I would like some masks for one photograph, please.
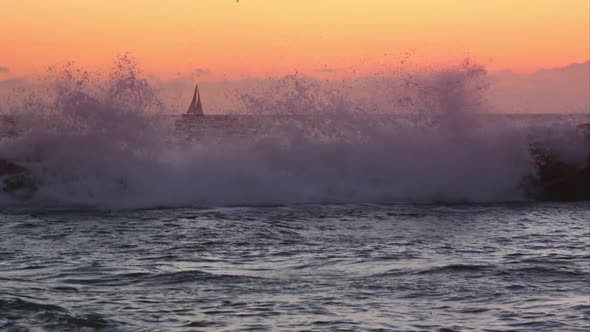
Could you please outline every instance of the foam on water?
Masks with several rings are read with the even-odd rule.
[[[312,203],[437,202],[490,202],[524,200],[521,184],[525,176],[535,173],[528,145],[532,136],[554,145],[570,160],[579,161],[589,150],[572,123],[517,126],[499,117],[489,116],[485,98],[487,83],[485,69],[468,62],[445,69],[360,80],[321,81],[292,74],[256,91],[237,92],[241,112],[249,114],[237,116],[231,127],[193,128],[201,133],[196,140],[185,140],[186,134],[175,130],[175,118],[166,115],[165,104],[129,58],[121,57],[106,78],[68,67],[45,79],[47,89],[28,94],[4,108],[3,137],[0,141],[0,157],[16,161],[30,169],[40,187],[28,205],[124,207],[250,205]],[[1,204],[22,204],[2,196]]]

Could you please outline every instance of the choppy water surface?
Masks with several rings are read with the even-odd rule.
[[[536,205],[474,205],[466,206],[360,205],[116,211],[16,211],[0,214],[0,330],[40,329],[45,330],[182,331],[205,330],[312,330],[317,331],[422,330],[447,331],[490,330],[587,331],[590,320],[590,204]]]

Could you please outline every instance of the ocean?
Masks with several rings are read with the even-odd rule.
[[[547,196],[531,195],[531,190],[555,188],[553,178],[540,176],[540,161],[557,160],[566,164],[557,168],[573,187],[572,174],[585,182],[590,145],[582,123],[590,123],[590,114],[500,115],[490,112],[485,101],[485,69],[470,64],[421,75],[330,84],[295,75],[277,81],[275,86],[237,93],[241,111],[190,120],[168,114],[158,92],[132,67],[117,66],[108,78],[90,79],[87,72],[71,70],[43,81],[43,89],[19,95],[0,105],[0,260],[0,331],[503,331],[590,331],[590,206],[588,202],[543,202],[543,197],[562,197],[563,187]],[[534,151],[548,153],[541,160]]]
[[[547,203],[463,205],[313,205],[196,209],[192,208],[113,211],[48,210],[18,211],[0,214],[0,330],[7,331],[314,331],[587,331],[590,324],[590,207],[587,203],[552,204]]]

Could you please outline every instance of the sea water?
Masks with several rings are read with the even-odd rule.
[[[199,209],[190,208],[117,211],[16,211],[0,214],[0,330],[104,331],[294,331],[587,331],[590,323],[590,206],[586,203],[572,204],[520,204],[456,205],[320,205]]]
[[[26,199],[0,193],[0,330],[140,331],[291,330],[334,331],[480,330],[585,331],[590,323],[590,206],[586,203],[538,203],[527,196],[522,182],[537,174],[529,143],[543,144],[568,163],[584,165],[590,146],[576,125],[588,121],[588,115],[500,116],[487,113],[485,69],[468,63],[431,73],[349,83],[355,88],[296,76],[285,77],[260,93],[244,92],[237,98],[247,113],[188,125],[180,118],[163,115],[164,104],[156,91],[125,58],[107,78],[94,79],[85,72],[68,70],[50,80],[45,93],[32,92],[3,107],[0,157],[26,167],[38,190]]]

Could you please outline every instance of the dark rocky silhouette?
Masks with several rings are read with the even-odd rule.
[[[577,164],[568,163],[560,159],[555,152],[546,147],[532,143],[530,149],[534,158],[537,173],[535,176],[531,176],[525,180],[525,188],[529,196],[536,200],[547,201],[590,201],[590,155],[586,156],[585,160],[581,163]],[[590,144],[590,124],[583,124],[577,127],[586,137],[587,143]]]
[[[15,163],[4,159],[0,159],[0,181],[2,181],[2,192],[9,194],[12,198],[19,199],[29,199],[38,189],[37,185],[32,175],[28,169]]]

